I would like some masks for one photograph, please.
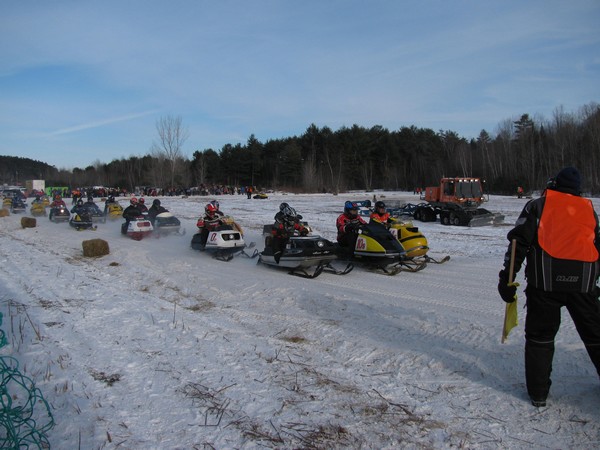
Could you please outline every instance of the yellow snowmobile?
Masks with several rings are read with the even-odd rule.
[[[411,221],[406,222],[396,218],[392,218],[389,229],[406,251],[406,260],[402,262],[406,266],[418,267],[423,264],[430,263],[441,264],[450,260],[450,256],[446,256],[440,260],[438,260],[427,255],[429,249],[427,239]]]
[[[32,216],[36,217],[41,216],[46,216],[46,209],[43,203],[44,202],[33,202],[30,208],[30,212]]]
[[[106,206],[105,210],[105,214],[108,219],[114,220],[122,218],[123,208],[118,202],[113,202],[115,203],[108,203]]]

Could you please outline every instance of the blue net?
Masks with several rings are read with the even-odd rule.
[[[32,380],[21,373],[18,368],[18,362],[14,357],[0,356],[0,448],[13,450],[32,449],[46,449],[50,447],[46,434],[55,424],[48,404],[41,393]],[[7,344],[5,333],[0,328],[0,348]],[[0,313],[0,326],[2,323],[2,313]]]

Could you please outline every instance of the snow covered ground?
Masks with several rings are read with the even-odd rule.
[[[473,228],[444,226],[438,223],[417,223],[429,241],[431,256],[452,255],[444,265],[430,265],[422,272],[385,276],[358,267],[345,277],[325,273],[309,281],[241,256],[224,263],[189,248],[197,219],[210,197],[162,198],[163,205],[180,218],[188,234],[135,241],[119,234],[120,222],[100,224],[97,231],[80,231],[39,218],[37,228],[20,229],[21,214],[0,218],[0,306],[9,343],[1,352],[16,357],[24,374],[34,379],[52,408],[56,424],[47,437],[54,449],[346,448],[384,448],[555,449],[600,447],[600,382],[566,311],[557,342],[552,386],[548,408],[532,408],[525,393],[523,361],[523,291],[519,291],[521,325],[512,331],[507,344],[500,343],[504,306],[495,289],[507,243],[505,236],[527,200],[492,196],[486,208],[506,215],[507,226]],[[335,240],[335,220],[345,200],[372,198],[373,194],[317,195],[288,195],[276,193],[261,201],[240,196],[219,196],[221,208],[244,227],[247,239],[263,250],[262,224],[271,223],[281,201],[289,202],[323,236]],[[110,243],[110,255],[99,258],[83,258],[81,241],[101,237]],[[385,202],[419,202],[412,193],[377,193]]]

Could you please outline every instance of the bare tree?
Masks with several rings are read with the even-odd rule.
[[[174,117],[170,116],[162,117],[156,122],[156,127],[159,139],[153,143],[151,148],[153,155],[162,154],[169,164],[170,172],[170,187],[174,187],[175,181],[175,175],[177,163],[182,159],[182,147],[189,136],[188,130],[182,124],[182,119],[180,116]]]

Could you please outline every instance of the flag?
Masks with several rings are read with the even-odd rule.
[[[515,301],[511,303],[507,303],[505,309],[505,314],[504,323],[501,342],[504,343],[508,337],[509,333],[514,327],[518,325],[517,302],[515,298]]]

